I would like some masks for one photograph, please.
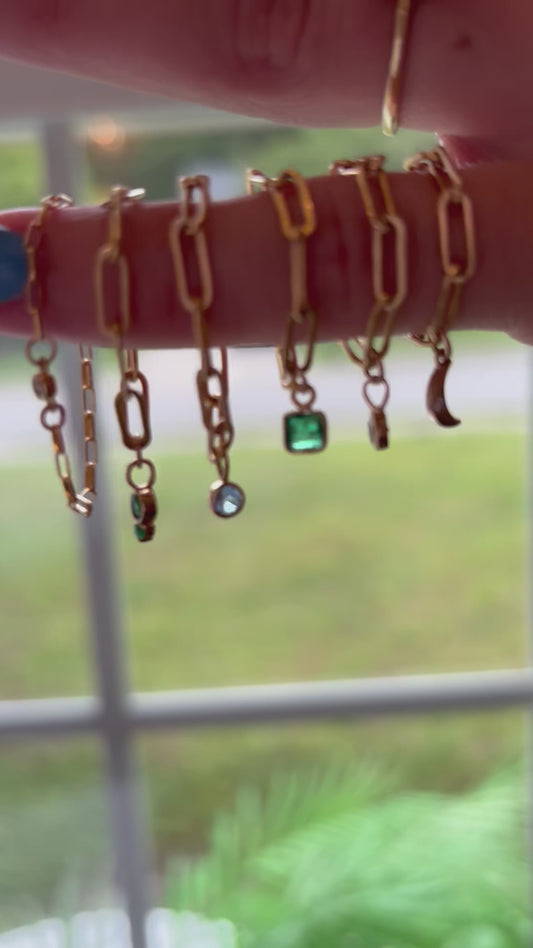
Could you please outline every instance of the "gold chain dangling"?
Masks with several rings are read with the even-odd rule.
[[[79,345],[83,407],[84,449],[84,488],[78,493],[74,486],[69,456],[66,449],[63,431],[66,420],[66,409],[57,399],[57,381],[50,368],[57,354],[56,342],[43,332],[41,315],[42,297],[42,287],[37,270],[38,251],[43,238],[45,221],[49,213],[72,206],[72,199],[63,193],[44,198],[37,214],[28,227],[25,239],[25,244],[28,263],[28,280],[26,288],[27,307],[33,321],[33,335],[26,345],[26,355],[29,361],[39,371],[32,377],[33,392],[45,405],[40,416],[41,424],[51,434],[57,473],[61,481],[69,509],[84,517],[90,516],[96,494],[97,445],[95,423],[96,407],[92,363],[92,350],[90,346]]]
[[[245,502],[245,493],[239,485],[229,479],[229,450],[235,438],[229,403],[229,383],[227,349],[219,348],[219,364],[217,368],[209,343],[206,313],[213,301],[213,281],[205,230],[209,201],[209,179],[204,174],[193,177],[182,177],[179,182],[179,209],[170,226],[169,237],[178,300],[190,315],[194,337],[199,350],[201,363],[196,379],[202,421],[207,432],[209,461],[217,468],[218,479],[211,485],[209,499],[211,510],[224,520],[233,517],[243,509]],[[190,288],[192,282],[183,248],[187,243],[192,246],[200,284],[199,292],[193,293]]]
[[[317,331],[317,316],[308,303],[307,274],[307,240],[316,229],[316,220],[314,204],[307,184],[298,172],[288,169],[272,180],[254,169],[247,171],[247,193],[253,193],[256,189],[267,192],[271,197],[277,214],[282,237],[288,241],[289,251],[291,299],[282,343],[276,350],[281,385],[288,390],[295,410],[284,415],[283,423],[284,445],[288,452],[298,454],[318,453],[327,445],[327,420],[324,413],[314,409],[316,391],[306,377],[312,365]],[[297,203],[300,219],[296,222],[292,216],[287,198],[291,190]],[[299,341],[304,347],[303,357],[299,359],[296,346]],[[295,339],[298,332],[301,339]]]
[[[437,202],[437,216],[440,256],[443,275],[433,321],[424,334],[410,334],[410,338],[418,345],[430,347],[434,353],[435,366],[427,387],[426,396],[426,407],[429,414],[442,427],[453,427],[460,424],[460,420],[452,415],[447,406],[445,395],[445,380],[452,363],[452,350],[448,332],[456,318],[465,283],[473,276],[476,266],[476,254],[473,206],[471,199],[464,193],[462,180],[443,147],[438,147],[431,151],[419,153],[405,162],[406,171],[429,175],[434,181],[439,192]],[[454,206],[460,208],[464,243],[464,260],[453,259],[452,248],[450,212]]]
[[[363,397],[370,410],[369,433],[371,442],[378,451],[389,446],[388,428],[385,411],[389,399],[390,391],[384,372],[384,358],[388,351],[396,315],[407,294],[407,237],[405,223],[398,215],[386,174],[383,168],[384,156],[371,156],[351,161],[343,160],[337,161],[330,167],[330,173],[352,176],[358,187],[371,233],[372,277],[374,301],[367,324],[365,337],[355,337],[355,341],[342,341],[340,345],[352,361],[362,367],[364,374]],[[394,274],[394,283],[392,291],[385,287],[385,240],[386,236],[392,236],[394,243],[392,267]],[[381,343],[376,342],[380,336]]]
[[[151,442],[148,381],[143,373],[139,371],[137,349],[123,349],[123,340],[130,328],[131,321],[129,264],[122,248],[122,211],[125,203],[140,201],[144,196],[144,189],[130,190],[119,185],[111,189],[110,198],[106,206],[108,210],[108,240],[97,251],[94,274],[97,317],[100,331],[110,337],[116,350],[120,374],[120,388],[115,400],[115,409],[124,446],[136,453],[136,457],[126,468],[126,480],[133,492],[130,503],[134,524],[135,535],[140,542],[150,542],[154,536],[157,505],[154,487],[156,472],[153,462],[144,456],[144,450]],[[106,267],[113,267],[117,273],[119,294],[119,312],[113,320],[109,320],[106,311],[104,280]],[[132,402],[138,410],[141,426],[140,433],[133,432],[129,417],[129,407]],[[144,471],[144,476],[140,482],[135,479]]]

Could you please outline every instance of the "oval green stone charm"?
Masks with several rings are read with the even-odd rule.
[[[134,529],[135,535],[139,542],[147,542],[153,539],[155,532],[155,525],[151,523],[143,524],[145,523],[139,523],[134,525]]]
[[[157,514],[157,507],[155,495],[151,488],[141,488],[131,495],[130,504],[131,512],[135,521],[134,529],[137,539],[141,542],[145,542],[153,538],[155,531],[154,521]]]
[[[130,505],[132,514],[135,520],[141,520],[143,515],[143,507],[140,500],[138,494],[132,494]]]

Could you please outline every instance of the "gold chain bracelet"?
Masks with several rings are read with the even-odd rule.
[[[123,340],[131,325],[130,288],[129,264],[122,248],[122,212],[125,203],[136,203],[144,197],[144,189],[131,190],[121,186],[111,188],[110,198],[106,206],[108,210],[108,240],[97,250],[94,273],[96,306],[99,330],[111,338],[117,354],[120,376],[120,388],[115,399],[115,409],[124,446],[136,453],[136,458],[127,465],[126,480],[133,492],[130,502],[135,534],[140,543],[150,541],[154,538],[157,509],[156,497],[153,489],[156,478],[156,471],[153,462],[144,456],[144,450],[151,442],[148,382],[145,375],[139,371],[137,350],[123,347]],[[107,315],[104,286],[106,268],[112,268],[117,273],[119,296],[119,311],[110,321]],[[136,406],[140,420],[140,432],[133,432],[129,416],[129,408],[132,403]],[[144,472],[144,477],[139,483],[137,479]]]
[[[193,177],[182,177],[179,182],[179,211],[170,224],[169,237],[178,300],[190,315],[194,337],[199,350],[201,363],[196,379],[202,421],[207,432],[209,461],[217,468],[218,478],[211,486],[208,500],[215,515],[225,519],[233,517],[243,509],[246,496],[240,485],[229,480],[229,450],[235,438],[229,403],[229,385],[227,349],[219,348],[219,367],[216,366],[209,343],[206,313],[213,301],[213,282],[205,229],[209,200],[209,179],[204,174]],[[184,246],[189,243],[196,262],[199,292],[191,291],[192,278],[184,253]]]
[[[269,178],[255,168],[247,172],[247,190],[251,194],[256,188],[266,192],[271,196],[278,218],[281,234],[289,244],[290,282],[290,306],[286,321],[282,343],[276,350],[280,380],[283,387],[288,390],[295,411],[285,413],[283,421],[284,441],[285,449],[292,453],[304,454],[321,452],[327,445],[327,421],[324,413],[314,409],[316,391],[306,377],[312,365],[317,331],[317,317],[308,300],[307,275],[307,239],[314,233],[316,226],[315,208],[307,183],[299,173],[290,169],[284,171],[276,178]],[[292,192],[299,211],[299,221],[293,218],[287,197],[288,192]],[[298,357],[296,337],[298,333],[304,349],[302,359]]]
[[[73,206],[71,198],[63,194],[43,198],[37,216],[30,223],[25,238],[28,267],[28,279],[26,289],[27,307],[33,321],[33,335],[26,345],[26,355],[29,361],[39,371],[32,377],[33,392],[45,405],[40,416],[41,424],[51,435],[56,469],[62,485],[69,508],[86,518],[91,514],[96,493],[97,443],[95,425],[96,406],[92,365],[92,350],[90,346],[80,345],[81,374],[84,438],[84,486],[80,493],[76,491],[73,481],[70,459],[66,449],[63,430],[66,420],[66,409],[57,399],[57,381],[50,368],[57,354],[56,342],[43,332],[41,315],[42,297],[42,286],[38,274],[38,252],[43,238],[45,222],[49,213]]]
[[[444,392],[446,376],[452,363],[452,350],[448,332],[456,318],[465,283],[473,276],[476,266],[476,246],[473,207],[471,199],[464,193],[462,180],[444,148],[438,147],[431,151],[419,153],[406,161],[404,166],[407,171],[425,174],[432,178],[438,189],[437,214],[439,248],[443,276],[432,323],[424,334],[411,334],[410,338],[419,345],[430,347],[434,353],[435,367],[428,384],[426,395],[426,406],[429,414],[443,427],[453,427],[461,423],[450,412],[447,406]],[[464,260],[455,259],[452,252],[451,213],[454,207],[460,210],[464,247]]]
[[[395,318],[407,292],[407,240],[405,223],[398,215],[386,174],[383,168],[384,156],[370,156],[353,161],[339,160],[330,167],[330,174],[351,175],[357,184],[371,232],[372,280],[374,301],[367,324],[365,337],[355,337],[355,342],[343,340],[340,344],[350,359],[361,367],[365,375],[363,387],[363,397],[370,410],[369,433],[371,442],[377,450],[388,448],[388,429],[385,410],[390,394],[389,385],[385,378],[383,361],[388,351]],[[387,237],[394,240],[393,266],[394,270],[394,285],[391,291],[385,284],[385,241]],[[376,391],[382,395],[376,401]]]

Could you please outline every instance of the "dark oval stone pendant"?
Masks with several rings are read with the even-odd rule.
[[[376,409],[371,412],[368,424],[369,437],[372,444],[376,450],[382,450],[388,448],[389,444],[387,420],[383,409]]]

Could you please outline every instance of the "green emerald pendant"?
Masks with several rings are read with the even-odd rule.
[[[135,521],[134,526],[134,532],[139,542],[146,542],[153,539],[155,532],[155,526],[154,521],[157,514],[157,507],[155,495],[153,491],[150,487],[140,488],[131,495],[130,502],[131,512]]]
[[[136,537],[139,542],[147,542],[153,539],[155,532],[155,525],[151,523],[145,524],[142,523],[134,525],[134,532]]]
[[[322,451],[327,445],[327,423],[325,414],[321,412],[312,412],[294,412],[284,415],[284,442],[286,450],[292,453],[316,453]]]
[[[130,503],[132,515],[136,521],[140,521],[143,516],[143,508],[139,497],[136,493],[132,494]]]

